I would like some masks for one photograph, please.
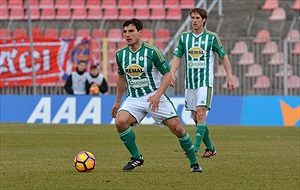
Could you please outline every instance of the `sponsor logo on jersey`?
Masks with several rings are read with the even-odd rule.
[[[147,78],[143,78],[145,79],[135,79],[129,80],[129,85],[133,88],[140,88],[144,87],[149,86]]]
[[[188,51],[188,55],[192,57],[193,58],[200,58],[203,54],[203,50],[199,47],[191,47]]]
[[[198,60],[200,61],[188,61],[187,63],[187,67],[190,68],[196,68],[194,69],[201,68],[205,68],[205,62],[202,60]]]
[[[144,67],[143,69],[140,65],[134,64],[129,65],[126,69],[125,67],[125,71],[129,76],[133,77],[137,77],[141,76],[144,72]]]

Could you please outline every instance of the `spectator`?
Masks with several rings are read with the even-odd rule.
[[[87,74],[86,69],[87,65],[85,61],[80,61],[76,69],[76,71],[73,71],[67,80],[64,87],[67,93],[70,94],[79,95],[83,95],[88,94],[90,85],[87,78],[88,76],[88,72]]]
[[[88,80],[91,86],[97,86],[99,89],[99,93],[101,93],[103,94],[107,92],[108,91],[108,87],[107,82],[102,73],[100,73],[98,68],[97,65],[93,65],[91,68],[90,75],[88,75]]]

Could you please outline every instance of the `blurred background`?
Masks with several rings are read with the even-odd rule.
[[[33,81],[28,83],[16,82],[23,80],[22,75],[15,76],[11,66],[21,70],[26,65],[29,69],[32,64],[31,56],[25,56],[23,62],[18,54],[12,58],[15,50],[25,45],[29,51],[30,34],[32,34],[34,46],[53,42],[61,45],[57,55],[62,49],[63,43],[68,43],[68,47],[74,42],[87,40],[89,51],[82,53],[88,56],[89,64],[98,64],[109,84],[108,94],[115,94],[115,85],[117,73],[115,58],[115,51],[126,44],[122,38],[122,23],[126,20],[135,17],[144,21],[143,40],[159,47],[170,61],[180,33],[191,29],[188,15],[190,10],[195,7],[205,8],[209,14],[206,28],[218,34],[224,47],[231,61],[235,82],[235,90],[232,95],[300,95],[300,39],[299,35],[300,23],[300,0],[294,0],[202,0],[198,1],[194,0],[29,0],[29,7],[26,0],[0,0],[0,30],[1,44],[0,70],[1,84],[0,93],[4,95],[13,94],[66,94],[63,88],[65,77],[61,74],[54,80],[43,79],[43,72],[38,72],[36,85]],[[215,78],[214,95],[227,95],[226,82],[226,74],[218,58],[215,58]],[[168,93],[172,95],[184,95],[184,69],[178,69],[176,88],[169,88]],[[47,52],[43,51],[43,56],[35,56],[33,60],[37,62],[44,60]],[[48,61],[48,67],[58,64],[59,58]],[[68,62],[76,65],[76,61],[72,62],[71,53],[66,50],[65,55],[70,55]],[[35,78],[34,74],[28,71],[24,76],[32,75],[31,79]],[[28,20],[28,13],[30,9],[30,20]]]

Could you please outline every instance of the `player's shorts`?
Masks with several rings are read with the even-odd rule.
[[[154,95],[156,91],[155,91],[141,97],[127,97],[118,111],[124,110],[129,112],[132,116],[136,118],[138,124],[139,123],[140,123],[148,113],[154,120],[158,125],[163,126],[164,126],[163,121],[174,117],[178,117],[178,114],[176,109],[171,101],[167,96],[163,94],[160,99],[159,105],[158,106],[158,110],[154,112],[149,109],[149,103],[147,100],[150,96]]]
[[[210,110],[212,98],[213,96],[213,88],[211,87],[201,87],[197,89],[185,89],[185,110],[190,111],[196,111],[196,109],[198,106],[202,106],[207,107],[207,110]]]

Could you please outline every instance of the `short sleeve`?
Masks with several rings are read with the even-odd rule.
[[[123,69],[122,66],[121,55],[119,54],[122,54],[118,51],[117,53],[116,51],[116,61],[118,68],[118,74],[120,75],[124,75],[125,74]]]
[[[160,73],[164,75],[166,73],[170,71],[170,67],[168,62],[167,61],[165,57],[162,53],[158,48],[154,48],[156,49],[152,49],[154,50],[153,57],[153,61],[155,66],[156,66]]]
[[[184,47],[183,49],[184,46],[182,40],[183,36],[182,38],[182,35],[181,35],[178,41],[178,43],[173,53],[174,56],[181,58],[183,56],[184,52]]]
[[[215,38],[213,44],[213,50],[218,54],[219,58],[221,58],[226,55],[226,53],[222,45],[219,37],[217,36],[219,35],[215,35]]]

